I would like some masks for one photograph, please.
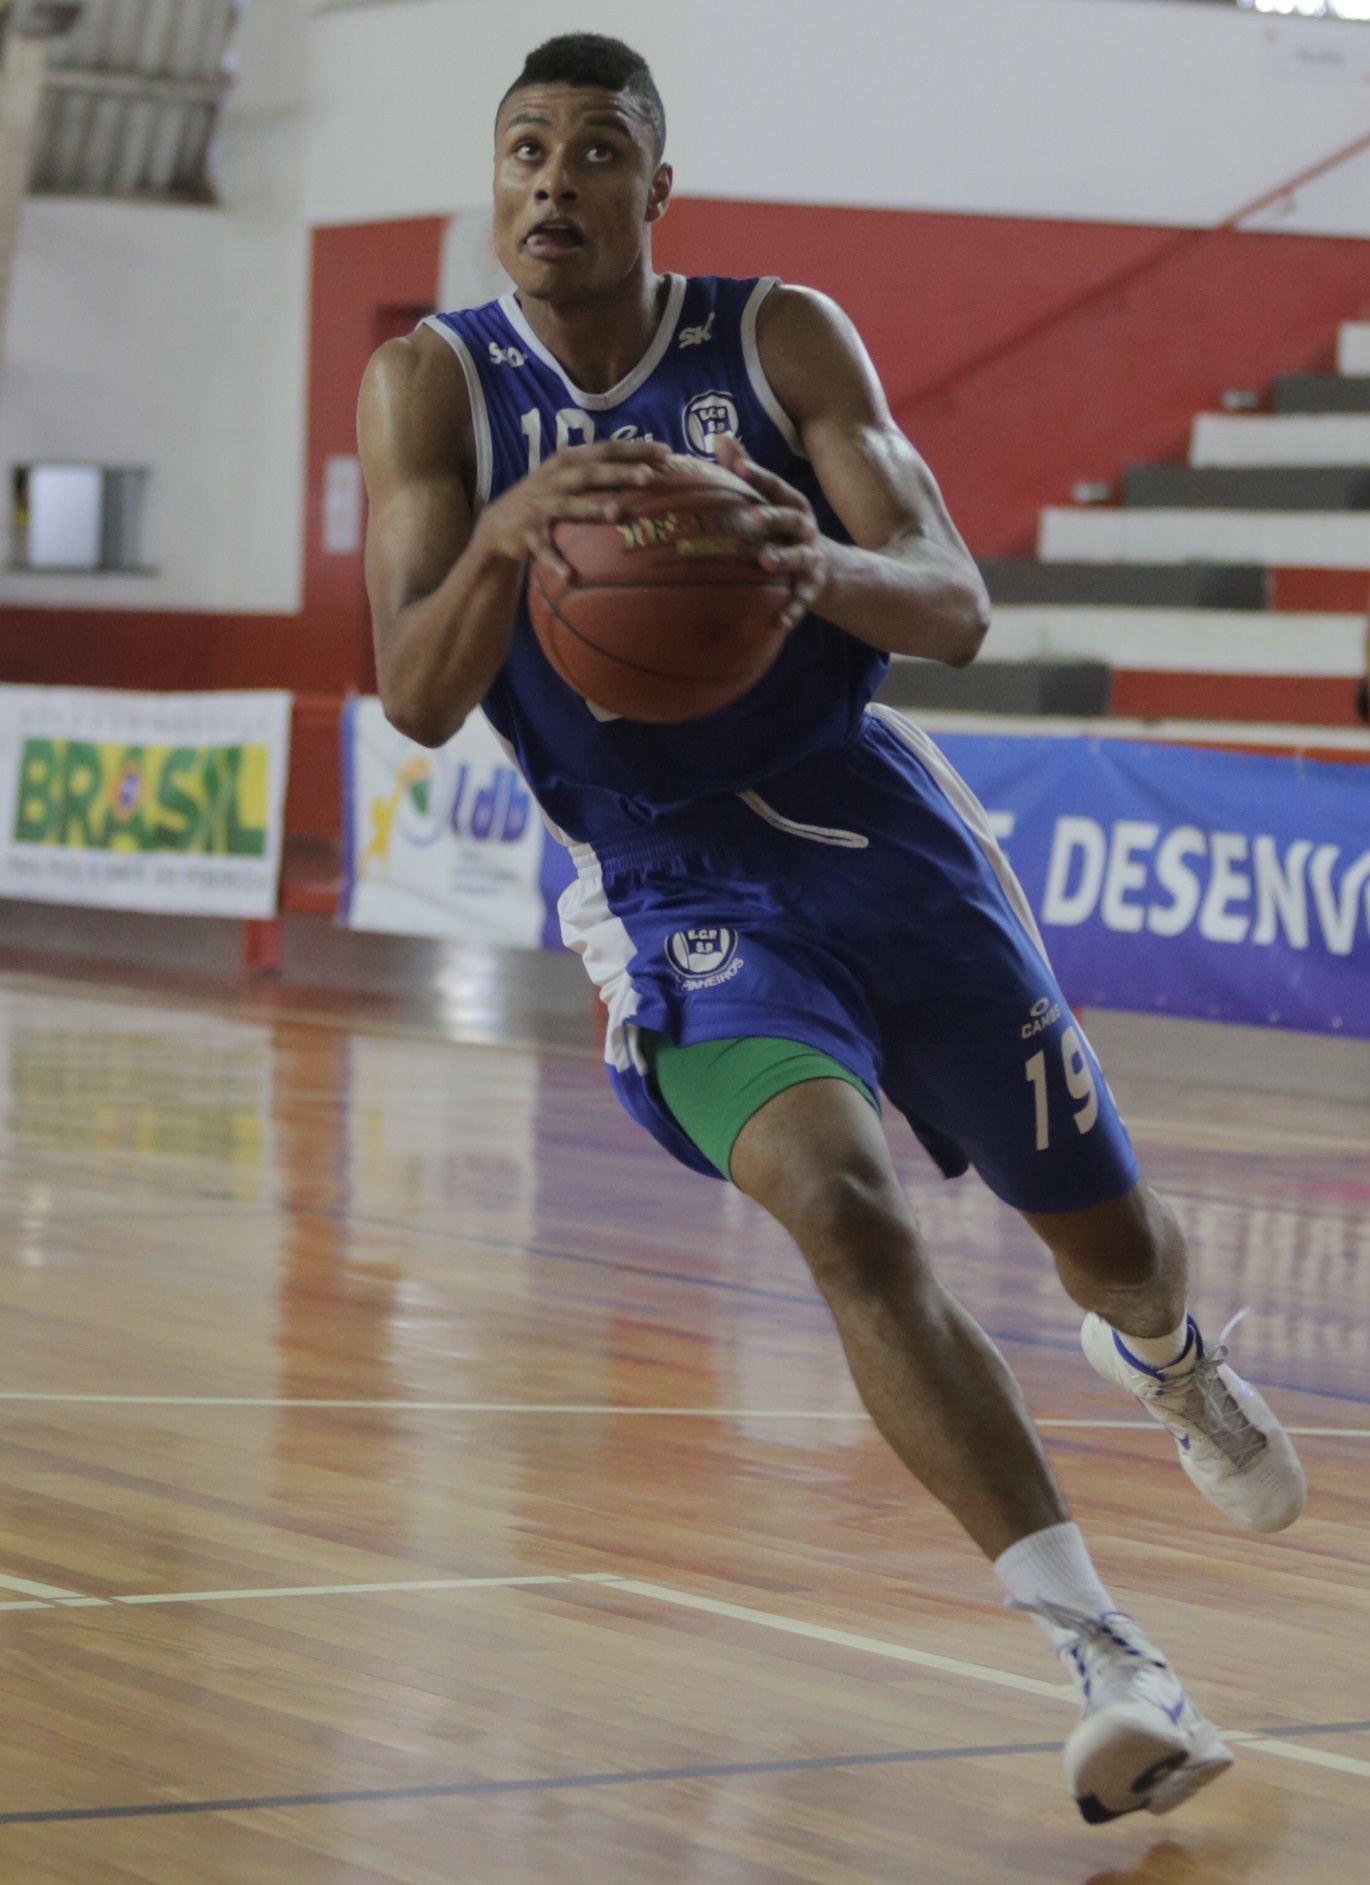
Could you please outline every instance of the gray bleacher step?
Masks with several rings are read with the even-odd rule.
[[[1106,715],[1110,709],[1111,671],[1106,663],[1094,661],[1036,661],[1014,662],[981,661],[961,670],[910,657],[896,657],[876,699],[896,707],[1032,716],[1053,715],[1096,717]]]
[[[1084,606],[1199,608],[1260,611],[1267,607],[1267,576],[1264,567],[1197,563],[1165,564],[1052,563],[1015,559],[982,559],[980,566],[994,604],[1076,604]]]
[[[1370,509],[1370,466],[1256,466],[1196,468],[1181,464],[1129,466],[1123,482],[1123,502],[1130,507],[1279,511],[1341,511]]]
[[[1370,412],[1370,377],[1354,377],[1326,374],[1286,374],[1275,377],[1272,387],[1272,408],[1275,414],[1349,412]]]

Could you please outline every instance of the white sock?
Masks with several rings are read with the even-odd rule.
[[[1098,1617],[1117,1609],[1095,1570],[1079,1528],[1071,1521],[1041,1530],[1013,1544],[994,1563],[993,1569],[1015,1602],[1027,1606],[1042,1602],[1060,1605]],[[1070,1634],[1034,1612],[1034,1618],[1055,1647]]]
[[[1176,1331],[1162,1336],[1147,1338],[1137,1337],[1115,1330],[1118,1339],[1129,1356],[1150,1371],[1163,1370],[1184,1358],[1190,1348],[1195,1328],[1187,1313]]]

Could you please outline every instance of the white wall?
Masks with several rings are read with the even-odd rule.
[[[1370,25],[1280,18],[1217,7],[1160,6],[1146,0],[851,0],[832,6],[781,0],[685,0],[648,6],[629,0],[392,0],[325,11],[313,27],[317,121],[309,146],[308,218],[320,224],[441,212],[486,200],[493,109],[527,50],[545,36],[575,27],[618,33],[652,60],[667,103],[679,189],[693,195],[1190,225],[1217,222],[1369,130]],[[1282,228],[1370,235],[1370,153],[1264,219]]]
[[[226,278],[222,219],[204,210],[38,199],[26,207],[14,282],[0,402],[0,474],[8,483],[13,465],[55,458],[152,468],[145,549],[157,576],[0,575],[0,602],[131,607],[221,594],[225,560],[214,522],[224,510],[231,433],[227,384],[212,362],[224,352]]]
[[[0,481],[17,461],[64,457],[151,466],[150,577],[0,574],[0,603],[292,612],[300,604],[309,225],[468,210],[488,202],[491,122],[498,97],[533,43],[574,26],[614,32],[639,45],[656,66],[667,100],[679,187],[688,194],[1187,224],[1215,221],[1370,128],[1370,27],[1126,0],[858,0],[824,7],[772,0],[397,0],[329,9],[312,0],[253,0],[240,39],[239,76],[222,128],[218,211],[35,198],[26,212],[0,383]],[[1370,154],[1264,217],[1271,226],[1370,235]],[[470,217],[449,240],[444,272],[462,282],[479,263],[478,217]]]
[[[42,575],[0,570],[0,604],[284,612],[299,607],[302,533],[307,244],[300,190],[307,40],[304,0],[267,0],[247,12],[239,80],[224,126],[220,209],[36,196],[25,207],[0,379],[0,474],[6,494],[13,465],[50,458],[151,468],[145,551],[154,575]]]

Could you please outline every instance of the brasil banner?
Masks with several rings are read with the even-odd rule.
[[[0,897],[163,913],[265,918],[276,911],[288,763],[291,696],[281,692],[162,694],[39,687],[4,687],[0,689]]]

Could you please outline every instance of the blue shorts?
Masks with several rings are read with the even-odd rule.
[[[870,708],[857,735],[751,793],[708,801],[612,844],[574,846],[578,877],[560,901],[563,938],[582,955],[609,1012],[606,1057],[623,1105],[677,1159],[700,1172],[719,1175],[679,1127],[653,1088],[636,1034],[641,1026],[683,1044],[755,1034],[790,1039],[822,1049],[903,1112],[925,1149],[948,1178],[974,1167],[994,1192],[1020,1210],[1046,1213],[1083,1209],[1122,1195],[1138,1181],[1135,1157],[1099,1067],[1054,978],[1030,910],[975,798],[928,737],[890,710]]]

